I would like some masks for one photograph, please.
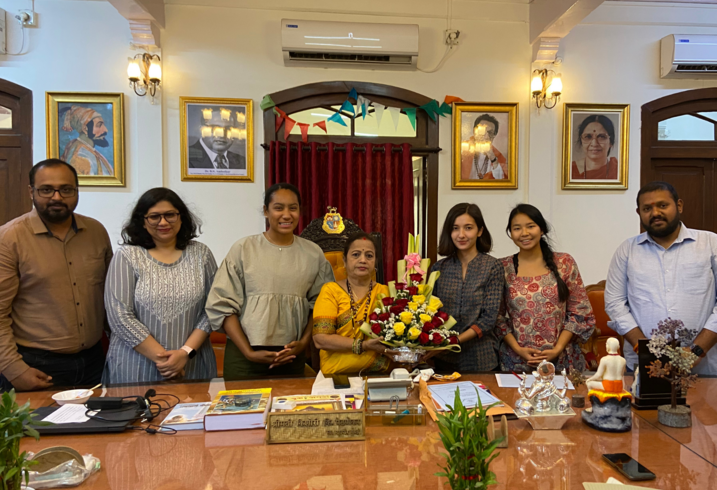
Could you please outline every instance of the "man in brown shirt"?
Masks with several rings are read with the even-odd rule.
[[[100,381],[104,364],[104,353],[100,341],[106,320],[103,297],[105,277],[112,255],[110,240],[104,227],[96,220],[73,213],[78,203],[78,179],[74,168],[57,158],[37,163],[30,172],[30,193],[35,207],[32,211],[7,223],[0,228],[0,391],[14,387],[19,391],[37,390],[53,386],[70,386],[94,384]]]

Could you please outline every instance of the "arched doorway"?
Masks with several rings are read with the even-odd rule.
[[[32,167],[32,91],[8,81],[0,79],[0,225],[5,223],[31,210],[32,204],[27,188],[29,184],[29,172]]]
[[[717,87],[682,92],[654,100],[642,106],[641,163],[641,185],[657,180],[669,182],[675,187],[684,202],[683,220],[687,227],[717,232],[717,203],[715,197],[717,190]]]

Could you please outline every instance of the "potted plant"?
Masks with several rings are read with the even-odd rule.
[[[463,490],[483,488],[497,484],[494,473],[488,469],[490,464],[500,453],[493,454],[497,447],[502,442],[503,437],[491,441],[488,436],[488,425],[493,423],[492,417],[486,415],[487,409],[494,405],[484,408],[478,397],[478,405],[472,409],[467,408],[463,405],[457,388],[453,406],[448,406],[450,411],[443,414],[439,413],[437,422],[440,433],[440,437],[447,452],[442,454],[446,459],[446,465],[442,467],[444,471],[435,474],[447,478],[451,490]]]
[[[574,387],[576,392],[572,397],[572,406],[578,408],[585,408],[585,395],[577,393],[579,386],[585,385],[586,379],[582,372],[579,369],[571,368],[568,378],[572,383]]]
[[[649,377],[657,377],[669,380],[671,384],[671,405],[663,405],[658,407],[658,422],[671,427],[691,427],[691,409],[683,405],[677,406],[678,389],[681,394],[697,382],[697,375],[690,372],[697,359],[696,355],[688,348],[695,336],[697,331],[686,328],[682,321],[669,318],[658,323],[658,329],[654,331],[648,345],[649,351],[659,359],[653,362],[648,367]],[[664,364],[659,358],[664,357],[668,359]]]
[[[43,423],[34,421],[29,401],[22,406],[18,406],[16,402],[16,395],[13,388],[9,393],[3,393],[0,408],[0,490],[20,490],[23,481],[27,485],[29,478],[28,468],[37,463],[27,459],[27,451],[20,452],[20,441],[23,436],[30,436],[39,441],[39,433],[29,425],[33,423],[39,425]]]

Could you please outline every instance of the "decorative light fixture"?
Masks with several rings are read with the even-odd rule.
[[[153,98],[161,82],[162,75],[160,62],[161,60],[158,55],[152,55],[147,53],[137,55],[128,62],[127,74],[130,82],[130,86],[138,96],[145,96],[148,92]]]
[[[533,70],[533,76],[531,82],[531,88],[532,96],[535,101],[538,108],[543,107],[550,109],[554,108],[563,90],[560,76],[551,70],[544,69],[540,70]]]

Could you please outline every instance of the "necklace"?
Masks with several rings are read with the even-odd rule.
[[[353,321],[357,316],[358,318],[359,304],[354,301],[354,297],[350,282],[347,277],[346,283],[349,295]],[[369,284],[369,288],[368,293],[366,297],[366,304],[370,301],[373,285],[372,279]],[[363,320],[359,322],[362,324],[366,321],[369,313],[369,309],[367,306]]]

